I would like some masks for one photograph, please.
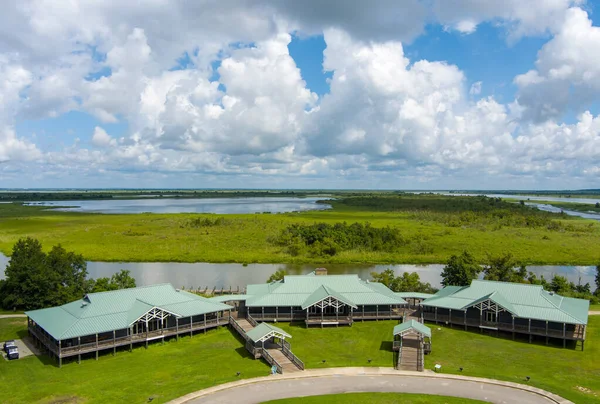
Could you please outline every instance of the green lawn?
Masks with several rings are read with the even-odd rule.
[[[445,396],[422,395],[416,394],[380,393],[349,393],[347,394],[337,394],[276,400],[265,402],[262,404],[361,404],[365,403],[372,404],[470,404],[484,403],[483,401]]]
[[[590,311],[600,311],[600,304],[591,304],[590,307]]]
[[[19,339],[25,337],[27,334],[27,320],[24,318],[6,318],[4,319],[0,319],[0,342],[13,339]]]
[[[418,214],[411,212],[377,212],[341,209],[282,214],[234,214],[230,215],[162,214],[103,215],[44,211],[36,207],[21,207],[10,204],[0,204],[0,251],[8,256],[14,244],[21,237],[29,236],[39,239],[47,250],[59,242],[67,249],[83,254],[86,259],[94,261],[155,262],[200,262],[277,263],[438,263],[447,261],[449,256],[467,249],[483,263],[488,252],[496,256],[510,251],[517,259],[529,264],[553,264],[594,265],[600,262],[600,223],[592,220],[574,219],[555,219],[566,226],[564,230],[554,231],[543,228],[507,227],[497,225],[450,226],[439,221],[440,214],[433,212]],[[311,224],[316,222],[368,222],[377,227],[390,226],[398,228],[407,243],[394,252],[353,250],[341,252],[332,257],[291,256],[278,247],[268,242],[269,237],[276,236],[283,229],[292,224]],[[192,219],[226,217],[225,223],[217,226],[192,227],[188,225]]]
[[[0,403],[145,402],[152,396],[154,403],[164,402],[189,392],[236,379],[236,371],[242,372],[240,378],[267,375],[270,369],[265,363],[248,358],[242,343],[227,329],[219,329],[206,334],[160,344],[151,344],[148,350],[141,347],[130,353],[126,351],[101,356],[99,362],[88,358],[79,365],[75,362],[66,363],[61,370],[47,357],[31,357],[11,362],[0,360],[0,385],[11,385],[11,390],[0,389]],[[433,334],[433,352],[426,357],[426,368],[432,369],[435,364],[441,364],[443,373],[453,373],[526,383],[525,377],[530,376],[529,384],[556,393],[577,403],[600,403],[600,316],[590,316],[585,351],[541,345],[484,335],[430,324]],[[355,323],[352,327],[326,328],[306,328],[285,323],[277,324],[292,335],[291,343],[293,352],[310,368],[353,366],[393,366],[393,354],[391,350],[392,332],[395,321]]]
[[[142,347],[134,348],[133,352],[120,351],[113,357],[110,353],[101,355],[99,361],[87,359],[78,365],[76,361],[65,364],[60,370],[48,356],[26,358],[8,362],[0,359],[0,385],[12,387],[0,389],[0,402],[4,404],[15,403],[146,403],[151,396],[154,403],[161,403],[193,391],[235,380],[237,371],[241,371],[241,377],[245,378],[269,375],[270,369],[266,363],[249,358],[241,342],[233,336],[227,327],[200,335],[169,341],[163,346],[159,343],[150,344],[148,350]]]

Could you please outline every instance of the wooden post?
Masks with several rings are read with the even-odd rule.
[[[278,306],[276,306],[276,319],[278,319]]]
[[[178,317],[176,317],[176,338],[178,342],[179,340],[179,334],[178,321]]]
[[[78,337],[78,352],[82,351],[81,350],[81,346],[80,337]],[[81,362],[81,355],[82,354],[78,353],[78,364],[82,363]]]
[[[376,321],[378,318],[378,305],[376,305]]]
[[[452,311],[453,310],[449,309],[449,321],[448,319],[450,326],[451,329],[452,327],[452,317],[451,315]]]
[[[529,339],[529,343],[533,342],[532,341],[531,328],[531,319],[528,319],[528,327]]]
[[[263,322],[264,320],[264,307],[265,306],[261,307],[261,312]]]
[[[563,323],[563,348],[567,347],[566,346],[566,323]]]
[[[437,305],[435,308],[435,323],[438,324],[437,313]]]
[[[62,357],[61,340],[59,340],[58,343],[58,360],[59,368],[63,367],[62,366]]]
[[[98,334],[95,334],[96,342],[96,353],[95,351],[96,360],[98,360]]]
[[[515,337],[515,328],[514,319],[514,315],[510,317],[512,317],[512,338],[514,341]]]
[[[192,337],[193,330],[192,327],[193,318],[194,317],[190,316],[190,337]]]
[[[364,323],[364,307],[365,307],[363,304],[362,309],[362,320]]]
[[[204,315],[204,328],[203,332],[206,333],[207,323],[206,312]],[[217,316],[217,320],[218,322],[218,318]]]
[[[464,326],[466,332],[467,329],[467,310],[465,310],[464,313]]]
[[[293,308],[294,307],[290,306],[290,318],[292,322],[293,320]]]
[[[548,345],[548,321],[546,321],[545,333],[546,339],[546,345]]]
[[[113,356],[117,355],[116,354],[116,332],[117,331],[113,330]]]
[[[148,321],[146,318],[146,337],[145,346],[147,350],[148,347],[148,336],[149,332],[148,327]]]

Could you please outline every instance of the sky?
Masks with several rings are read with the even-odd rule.
[[[379,0],[374,2],[339,0],[264,0],[150,0],[131,2],[116,0],[6,0],[0,17],[0,188],[289,188],[374,189],[600,189],[600,0]]]

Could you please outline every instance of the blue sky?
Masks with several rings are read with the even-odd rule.
[[[137,187],[200,187],[371,188],[597,188],[600,171],[600,84],[600,32],[595,19],[596,1],[536,0],[533,11],[522,2],[510,1],[505,4],[483,1],[474,9],[467,0],[453,0],[453,4],[415,0],[410,8],[392,1],[339,8],[336,2],[314,4],[310,11],[268,0],[258,9],[234,1],[226,8],[215,1],[209,14],[180,4],[175,11],[157,6],[127,10],[117,5],[81,5],[77,14],[56,4],[29,16],[19,8],[9,8],[0,23],[21,22],[16,32],[0,31],[0,97],[6,109],[0,115],[0,187]],[[29,38],[27,47],[12,37]],[[111,15],[114,22],[93,17]],[[29,22],[36,17],[36,30]]]

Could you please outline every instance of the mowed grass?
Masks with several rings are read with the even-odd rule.
[[[394,367],[394,361],[392,350],[392,334],[393,328],[399,322],[393,321],[361,322],[354,323],[351,327],[345,326],[334,327],[330,326],[325,328],[315,327],[307,328],[302,324],[279,323],[276,325],[289,333],[292,337],[289,341],[293,351],[304,363],[306,368],[343,367],[354,366],[371,366]]]
[[[560,219],[573,227],[568,231],[551,231],[544,228],[472,227],[451,227],[437,221],[420,218],[408,212],[382,212],[354,211],[345,209],[282,214],[215,215],[205,214],[146,214],[112,215],[70,213],[45,211],[37,207],[16,207],[11,204],[0,204],[0,251],[8,256],[18,238],[29,236],[39,239],[47,250],[59,242],[67,249],[83,254],[86,259],[96,261],[150,262],[317,263],[439,263],[446,262],[450,255],[468,250],[483,263],[488,252],[496,256],[510,251],[517,259],[529,264],[563,264],[594,265],[600,262],[600,222],[580,219]],[[316,222],[368,222],[377,227],[390,226],[398,228],[405,239],[413,241],[393,252],[377,252],[357,250],[343,251],[332,257],[293,257],[267,240],[293,223],[311,224]],[[189,227],[190,219],[225,217],[225,224],[217,226]]]
[[[24,338],[27,334],[27,322],[26,318],[5,318],[0,320],[0,342],[3,342],[7,340]]]
[[[59,369],[55,361],[46,356],[25,358],[15,361],[0,360],[0,385],[11,388],[0,388],[0,403],[138,403],[147,403],[151,397],[153,403],[162,403],[193,391],[238,379],[236,372],[241,371],[241,378],[264,376],[269,374],[270,368],[264,361],[251,359],[242,344],[226,327],[206,333],[181,338],[179,342],[172,340],[162,345],[158,343],[150,344],[148,349],[141,347],[134,348],[133,352],[118,351],[115,357],[111,353],[101,355],[98,361],[88,357],[78,365],[76,361],[69,362]]]
[[[46,356],[26,358],[10,362],[0,360],[0,385],[12,387],[0,390],[0,403],[95,403],[114,402],[145,403],[151,396],[153,403],[161,403],[196,390],[238,379],[235,372],[240,371],[242,378],[268,375],[270,369],[264,362],[249,358],[241,340],[227,329],[223,328],[199,335],[169,341],[164,345],[152,343],[147,350],[142,347],[134,348],[134,352],[120,351],[113,357],[110,353],[101,355],[98,362],[88,357],[79,366],[74,360],[67,363],[60,369]],[[600,316],[591,316],[584,351],[534,344],[429,324],[433,333],[433,353],[426,356],[426,368],[431,370],[436,363],[442,365],[442,372],[491,378],[529,384],[558,394],[576,403],[600,403]],[[310,368],[353,366],[393,366],[394,355],[391,349],[392,332],[395,321],[355,323],[352,327],[326,328],[309,328],[283,323],[277,324],[292,335],[291,343],[293,352]],[[524,381],[527,375],[531,378],[529,382]]]
[[[388,393],[348,393],[346,394],[336,394],[317,396],[301,397],[288,399],[274,400],[265,402],[262,404],[360,404],[364,403],[373,404],[468,404],[484,403],[483,401],[445,396],[410,394]]]
[[[432,370],[435,364],[442,365],[441,372],[498,379],[519,383],[526,383],[558,394],[576,403],[600,403],[600,316],[590,316],[588,326],[584,351],[580,350],[581,345],[576,349],[568,348],[563,350],[561,341],[558,346],[548,346],[539,343],[529,344],[525,337],[515,341],[508,339],[484,335],[474,332],[432,324],[427,324],[432,330],[432,353],[426,356],[426,367]],[[525,382],[526,376],[530,376],[530,382]]]

